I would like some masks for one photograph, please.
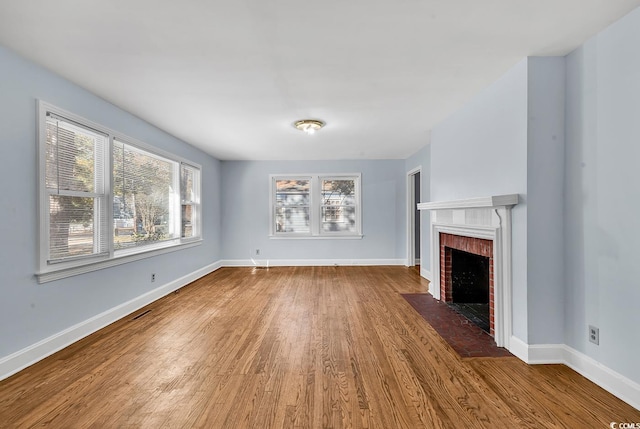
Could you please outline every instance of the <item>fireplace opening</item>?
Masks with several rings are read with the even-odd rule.
[[[490,258],[456,249],[450,249],[451,255],[451,300],[448,304],[486,332],[490,333]]]

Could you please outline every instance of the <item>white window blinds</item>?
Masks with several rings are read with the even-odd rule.
[[[316,174],[304,175],[270,175],[271,185],[271,237],[297,238],[362,238],[362,233],[360,188],[361,176],[359,172],[349,174],[321,175]]]
[[[302,179],[294,180],[284,179],[275,181],[275,213],[276,233],[310,233],[310,179]]]
[[[45,179],[48,198],[49,222],[49,260],[53,262],[71,258],[105,254],[108,250],[106,222],[106,201],[104,177],[104,155],[108,142],[108,137],[99,132],[48,113],[46,120],[46,156]]]
[[[39,100],[38,130],[39,198],[39,281],[50,281],[139,259],[141,253],[166,253],[172,247],[197,245],[202,238],[200,167],[178,156],[125,136],[120,133]]]

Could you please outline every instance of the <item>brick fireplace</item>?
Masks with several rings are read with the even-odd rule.
[[[511,336],[512,301],[511,303],[511,208],[518,203],[518,194],[512,194],[459,200],[418,203],[418,209],[431,211],[431,280],[429,291],[435,298],[447,302],[453,301],[454,293],[452,280],[452,252],[461,251],[488,259],[488,295],[490,331],[497,345],[508,349]]]
[[[493,241],[479,238],[443,233],[441,232],[439,237],[440,245],[440,296],[442,300],[448,303],[456,302],[453,291],[453,251],[458,250],[470,254],[488,258],[487,270],[488,282],[488,296],[487,298],[489,310],[489,332],[491,336],[495,336],[494,305],[494,277],[493,273],[494,269],[493,252]]]

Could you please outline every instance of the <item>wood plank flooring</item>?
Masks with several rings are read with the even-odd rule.
[[[400,428],[495,428],[520,427],[543,428],[606,428],[612,422],[640,422],[640,413],[571,370],[561,365],[529,366],[514,358],[460,358],[399,294],[426,292],[428,284],[414,270],[401,267],[285,267],[265,269],[223,268],[117,322],[0,383],[0,428],[50,427],[55,428]],[[151,310],[135,320],[133,316]]]

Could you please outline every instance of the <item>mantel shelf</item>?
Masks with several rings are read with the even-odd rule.
[[[478,208],[509,207],[518,204],[519,199],[518,194],[509,194],[505,195],[493,196],[447,201],[426,202],[417,204],[418,210],[438,210],[455,209]]]

